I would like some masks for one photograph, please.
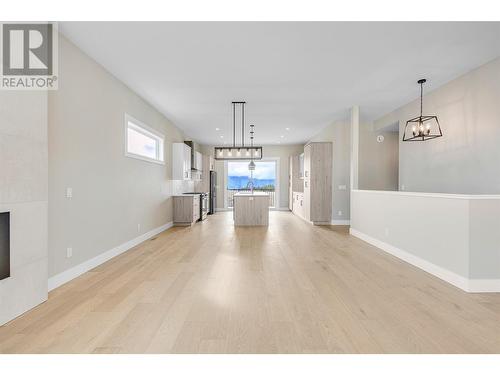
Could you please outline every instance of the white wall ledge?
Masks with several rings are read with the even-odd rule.
[[[374,190],[370,190],[354,189],[350,192],[357,193],[363,193],[384,194],[402,196],[426,197],[433,198],[459,199],[470,200],[500,200],[500,195],[470,194],[461,194],[439,193],[418,192],[402,191],[394,191]]]

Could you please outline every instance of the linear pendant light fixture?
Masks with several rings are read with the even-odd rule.
[[[426,79],[421,79],[416,83],[420,84],[420,116],[414,118],[407,121],[404,132],[402,141],[424,141],[443,136],[440,126],[437,116],[431,115],[423,116],[423,85],[426,81]]]
[[[225,146],[215,147],[215,160],[257,160],[262,159],[262,146],[253,146],[253,132],[252,135],[252,145],[245,145],[245,106],[246,102],[232,102],[233,120],[233,146]],[[236,107],[237,105],[241,107],[241,145],[236,145]],[[253,131],[253,124],[252,126],[252,133]]]

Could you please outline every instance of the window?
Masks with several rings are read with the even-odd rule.
[[[126,114],[125,117],[125,123],[126,151],[125,155],[131,157],[147,161],[164,164],[164,136],[156,131],[150,128],[139,121]]]
[[[238,192],[249,191],[253,182],[253,190],[255,191],[264,192],[270,196],[270,207],[276,207],[276,192],[278,183],[277,178],[277,161],[271,160],[255,161],[256,168],[252,173],[248,168],[249,161],[227,161],[227,184],[226,188],[227,206],[229,208],[233,207],[233,195]]]

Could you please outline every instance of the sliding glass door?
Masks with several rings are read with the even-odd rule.
[[[228,208],[233,208],[233,197],[236,192],[249,192],[253,181],[253,191],[265,192],[269,195],[270,203],[270,207],[275,208],[277,203],[276,200],[276,188],[278,184],[277,160],[264,160],[262,161],[255,161],[256,166],[252,177],[252,173],[248,168],[249,161],[227,161],[227,171],[226,202]]]

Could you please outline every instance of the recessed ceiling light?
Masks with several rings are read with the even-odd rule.
[[[284,138],[284,135],[279,136],[282,138]]]
[[[279,144],[282,142],[278,141],[276,142]]]
[[[288,127],[286,127],[285,130],[289,131],[291,129]]]
[[[223,134],[222,136],[221,134],[220,138],[224,138]]]
[[[215,130],[218,131],[221,129],[217,127],[216,126]]]

